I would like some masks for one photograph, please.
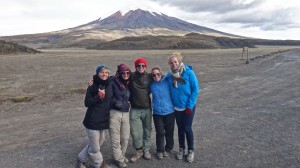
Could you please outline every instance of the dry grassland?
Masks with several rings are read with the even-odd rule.
[[[129,164],[130,167],[241,167],[296,167],[300,166],[299,131],[299,105],[300,99],[299,88],[299,57],[286,62],[285,53],[293,53],[292,47],[261,46],[249,49],[249,58],[270,54],[264,58],[254,59],[247,66],[242,58],[242,49],[192,50],[182,50],[184,63],[192,65],[201,85],[201,92],[198,102],[194,125],[196,144],[196,158],[193,164],[175,160],[174,156],[158,161],[155,157],[150,161],[142,160],[135,164]],[[17,167],[27,168],[36,167],[51,168],[55,167],[66,168],[74,167],[77,154],[87,142],[87,138],[81,123],[86,109],[83,104],[84,94],[88,81],[95,72],[95,67],[100,64],[107,64],[111,69],[111,75],[114,75],[117,65],[121,63],[127,63],[133,68],[133,61],[139,57],[145,57],[148,61],[148,71],[156,65],[161,66],[164,71],[168,71],[167,58],[171,50],[126,51],[67,49],[54,49],[35,54],[0,55],[0,167],[10,168]],[[109,142],[107,140],[102,150],[105,158],[115,167],[111,157]],[[155,153],[155,132],[153,127],[152,141],[153,143],[151,152]],[[127,157],[131,157],[134,151],[129,144]],[[176,142],[175,151],[179,147]],[[177,132],[175,139],[177,143]],[[277,51],[287,51],[281,53]]]

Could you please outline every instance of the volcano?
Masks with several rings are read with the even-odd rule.
[[[231,34],[223,32],[202,26],[196,25],[174,17],[172,17],[162,13],[152,12],[139,9],[131,10],[123,14],[119,11],[118,11],[106,18],[102,19],[101,18],[79,26],[62,30],[51,32],[35,34],[31,34],[12,36],[8,36],[0,37],[0,39],[14,42],[36,48],[43,47],[87,47],[118,39],[125,37],[154,36],[183,36],[189,33],[197,33],[207,35],[220,37],[241,38],[241,36]]]

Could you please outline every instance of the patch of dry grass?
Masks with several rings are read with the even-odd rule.
[[[86,89],[80,88],[73,88],[66,93],[64,94],[69,94],[67,93],[74,94],[85,94],[86,93]]]
[[[25,96],[18,96],[16,97],[10,99],[10,100],[15,103],[25,102],[29,102],[33,100],[33,97]]]

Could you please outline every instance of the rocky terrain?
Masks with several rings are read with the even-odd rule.
[[[299,48],[292,47],[264,46],[259,46],[255,48],[249,48],[249,64],[245,64],[246,59],[242,60],[242,52],[241,48],[233,49],[182,50],[184,63],[192,65],[201,85],[201,90],[197,104],[196,113],[193,125],[195,140],[195,161],[191,164],[184,160],[179,161],[174,158],[178,147],[177,130],[175,130],[175,148],[170,157],[159,160],[155,157],[155,135],[154,126],[151,139],[153,158],[149,161],[142,159],[135,164],[129,163],[129,167],[135,168],[166,167],[183,168],[216,167],[227,168],[232,167],[243,168],[248,167],[269,168],[298,168],[300,164],[299,131],[300,127],[300,73],[299,69],[300,65]],[[7,168],[13,168],[17,167],[28,168],[38,167],[49,168],[57,167],[62,168],[68,168],[75,167],[76,156],[87,143],[88,141],[82,122],[86,109],[83,102],[88,81],[95,72],[95,67],[103,63],[109,66],[113,75],[118,63],[128,63],[133,69],[133,61],[140,56],[145,57],[149,64],[148,69],[159,64],[165,72],[168,70],[167,57],[174,50],[130,50],[126,51],[69,49],[61,49],[59,50],[45,50],[41,53],[33,54],[23,54],[1,55],[0,61],[0,167]],[[112,159],[110,143],[107,139],[101,149],[104,157],[112,167],[117,167]],[[130,144],[126,154],[128,158],[134,154],[134,150]]]
[[[5,54],[22,53],[38,53],[40,52],[32,48],[30,48],[26,46],[20,45],[16,43],[11,42],[7,42],[3,40],[0,40],[0,55]]]

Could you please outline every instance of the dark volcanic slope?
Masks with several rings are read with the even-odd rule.
[[[126,14],[122,15],[120,11],[119,11],[104,19],[99,19],[78,27],[78,28],[83,27],[90,26],[96,29],[121,30],[128,29],[132,29],[151,28],[149,29],[158,28],[164,28],[172,30],[191,32],[213,33],[231,36],[240,37],[240,36],[235,35],[219,31],[209,28],[190,23],[183,20],[160,13],[146,11],[139,9],[135,10],[129,10]]]
[[[253,41],[248,39],[235,39],[224,37],[218,37],[196,34],[198,33],[191,33],[184,36],[153,36],[131,37],[126,37],[108,42],[107,43],[103,43],[93,47],[89,47],[92,49],[117,49],[121,50],[130,49],[137,49],[135,50],[142,49],[203,49],[226,48],[231,48],[250,47],[254,47]]]
[[[17,53],[36,53],[40,52],[36,50],[22,45],[20,45],[16,43],[11,42],[7,42],[3,40],[0,40],[0,54],[4,54]]]

